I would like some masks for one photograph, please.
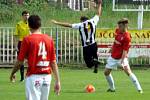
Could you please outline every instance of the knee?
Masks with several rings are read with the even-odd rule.
[[[92,68],[93,66],[94,65],[88,64],[86,64],[88,68]]]
[[[106,70],[104,72],[105,77],[106,75],[107,77],[110,73],[110,71]]]
[[[132,74],[132,72],[128,67],[127,69],[125,66],[124,71],[128,76],[131,74]]]
[[[87,61],[85,62],[87,67],[90,68],[91,68],[95,65],[90,61]]]

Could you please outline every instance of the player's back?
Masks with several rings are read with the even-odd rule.
[[[55,54],[53,42],[52,38],[45,34],[31,34],[31,35],[25,38],[25,39],[27,43],[27,54],[26,56],[28,61],[28,65],[27,76],[28,76],[32,74],[50,74],[51,72],[50,61],[56,60],[55,59]]]

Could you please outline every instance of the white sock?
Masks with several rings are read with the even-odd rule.
[[[107,76],[106,75],[106,79],[108,83],[111,90],[115,90],[115,87],[113,78],[111,74]]]
[[[129,77],[130,77],[131,80],[137,89],[138,90],[142,90],[142,89],[138,80],[136,76],[134,75],[136,74],[131,73]]]

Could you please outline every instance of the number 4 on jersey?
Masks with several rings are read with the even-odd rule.
[[[42,59],[46,59],[47,55],[46,48],[45,47],[45,43],[44,42],[40,42],[39,47],[38,56],[42,56]]]

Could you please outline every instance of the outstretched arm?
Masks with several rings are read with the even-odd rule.
[[[102,10],[101,11],[102,6],[101,8],[102,4],[102,0],[98,0],[97,4],[98,3],[97,15],[100,16],[101,16]]]
[[[61,25],[60,26],[72,28],[72,24],[63,22],[55,21],[57,20],[52,20],[52,24],[53,23],[57,25]]]

